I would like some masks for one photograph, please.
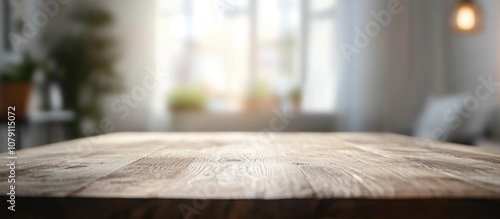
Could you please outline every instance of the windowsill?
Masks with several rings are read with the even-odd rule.
[[[314,113],[292,112],[286,112],[280,111],[278,112],[243,112],[225,113],[203,112],[175,112],[171,113],[169,128],[170,131],[189,131],[198,132],[227,131],[287,131],[324,132],[333,131],[334,123],[334,113]]]

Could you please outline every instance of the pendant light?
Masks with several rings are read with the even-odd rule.
[[[473,0],[460,0],[454,11],[452,19],[452,24],[454,28],[458,31],[463,32],[468,32],[475,31],[480,29],[481,23],[481,11],[479,7],[477,2]]]

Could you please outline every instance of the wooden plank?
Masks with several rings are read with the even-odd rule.
[[[127,138],[122,135],[111,135],[92,143],[82,139],[54,145],[26,150],[20,150],[17,155],[16,184],[17,194],[23,196],[49,196],[54,197],[63,196],[67,196],[83,188],[88,184],[117,170],[163,147],[164,146],[139,136]],[[8,185],[8,181],[0,181],[0,192],[4,194],[7,193]],[[3,164],[0,168],[0,177],[5,178],[8,176],[8,167]],[[7,163],[6,159],[7,155],[2,156],[1,162]],[[140,148],[141,143],[146,145]]]
[[[165,198],[254,198],[297,198],[314,197],[313,191],[299,169],[288,161],[273,145],[249,144],[245,141],[231,141],[217,140],[213,138],[208,143],[193,146],[191,142],[182,141],[147,156],[134,163],[111,174],[93,183],[75,195],[94,197],[98,195],[108,197],[142,197],[146,193],[148,197]]]
[[[357,147],[375,154],[390,157],[395,160],[400,159],[420,170],[425,169],[431,170],[446,176],[489,190],[491,194],[496,194],[500,193],[500,157],[497,150],[477,148],[473,147],[453,144],[436,142],[431,144],[416,140],[416,139],[398,135],[390,134],[384,134],[378,138],[372,135],[370,143],[354,143],[352,147]],[[385,139],[385,143],[373,143],[380,139]],[[419,150],[408,154],[408,147],[411,150]]]
[[[118,133],[91,139],[83,139],[19,151],[16,183],[19,218],[52,218],[54,214],[69,218],[306,218],[350,217],[361,218],[376,216],[385,218],[438,217],[465,218],[469,217],[498,218],[500,214],[500,151],[435,142],[430,144],[405,136],[382,133],[285,133],[266,135],[251,133]],[[8,169],[3,164],[0,168],[0,177],[7,177]],[[6,194],[7,183],[0,180],[0,193]],[[6,154],[0,154],[0,162],[6,163]],[[1,211],[0,215],[3,219],[6,212]]]
[[[500,197],[499,151],[474,150],[474,148],[439,143],[425,146],[412,138],[390,134],[369,133],[365,134],[343,133],[326,134],[310,133],[275,134],[265,137],[241,133],[166,134],[144,133],[108,134],[89,148],[84,148],[79,140],[43,147],[19,151],[18,180],[18,194],[22,196],[42,196],[160,198],[242,198],[246,199],[307,198],[405,198],[460,197],[465,198]],[[7,177],[8,169],[1,165],[0,176]],[[6,192],[7,184],[0,181],[2,192]]]
[[[363,143],[354,144],[333,136],[318,136],[312,139],[323,139],[317,142],[311,141],[306,144],[302,143],[300,150],[287,150],[291,156],[302,159],[300,167],[319,198],[334,198],[338,197],[349,198],[405,198],[446,197],[498,197],[500,194],[487,188],[483,185],[473,184],[458,177],[445,174],[447,169],[451,171],[454,166],[438,165],[446,171],[437,171],[431,168],[420,168],[424,164],[431,164],[435,157],[426,157],[432,155],[428,149],[417,147],[403,147],[398,144],[387,144],[382,148],[368,140],[368,136],[361,136]],[[407,159],[405,156],[415,157],[419,154],[423,154],[420,161]],[[493,169],[497,167],[492,164],[475,162],[475,166],[488,165]],[[498,175],[488,174],[493,180],[498,179]],[[439,157],[444,160],[449,157]],[[326,144],[324,139],[329,139]],[[289,135],[289,139],[295,137]]]

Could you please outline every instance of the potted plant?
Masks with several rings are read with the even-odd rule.
[[[0,79],[1,82],[0,89],[1,112],[3,117],[7,115],[7,108],[11,106],[15,107],[16,117],[19,119],[24,119],[26,116],[30,94],[31,94],[32,85],[31,80],[33,75],[36,70],[42,66],[40,62],[33,60],[29,54],[24,54],[23,59],[20,63],[16,64],[10,64],[2,71]]]
[[[206,96],[204,92],[200,89],[191,87],[179,87],[174,89],[170,94],[168,104],[169,102],[169,108],[172,115],[172,128],[175,130],[186,130],[191,128],[186,128],[195,121],[199,122],[199,121],[204,119],[206,115],[203,112],[205,108],[206,104]]]
[[[254,86],[250,92],[249,98],[248,98],[246,106],[246,109],[252,111],[270,111],[275,108],[278,107],[279,101],[277,97],[273,94],[271,89],[267,84],[263,83],[259,83]]]
[[[204,109],[206,100],[204,93],[199,89],[187,87],[180,87],[173,90],[170,96],[169,103],[169,107],[172,112],[193,111],[201,111]]]
[[[47,32],[44,39],[59,39],[52,43],[47,42],[46,45],[52,45],[49,49],[49,57],[55,64],[60,72],[57,79],[62,91],[64,108],[75,113],[75,125],[72,132],[79,136],[84,136],[80,129],[86,120],[98,125],[103,116],[103,112],[101,108],[102,101],[105,95],[116,93],[122,90],[122,81],[118,74],[113,67],[117,58],[116,41],[112,35],[101,33],[113,23],[113,16],[106,10],[97,5],[82,3],[76,11],[70,11],[69,22],[75,27],[79,27],[74,30],[57,33]]]
[[[301,87],[296,87],[290,91],[289,96],[290,99],[292,103],[294,109],[296,110],[300,110],[301,103],[302,99],[302,92],[300,88]]]

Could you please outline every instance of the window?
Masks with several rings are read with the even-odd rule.
[[[330,112],[334,111],[336,71],[336,59],[334,55],[335,19],[335,0],[211,0],[160,0],[161,12],[158,24],[159,32],[158,61],[169,73],[169,78],[173,79],[171,88],[179,86],[200,88],[207,97],[207,110],[221,112],[246,110],[250,108],[267,110],[270,108],[293,103],[294,95],[301,97],[298,107],[301,111],[312,112]],[[268,104],[253,102],[256,98],[260,98]]]

